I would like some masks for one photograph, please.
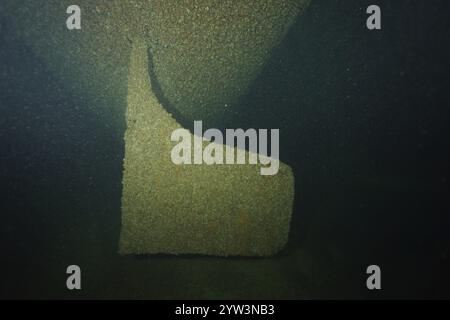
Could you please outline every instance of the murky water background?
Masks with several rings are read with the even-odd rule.
[[[449,149],[448,41],[449,37],[448,6],[445,1],[378,1],[383,11],[383,31],[370,33],[365,27],[367,1],[314,1],[270,59],[263,72],[242,101],[239,113],[210,125],[218,127],[281,128],[281,159],[293,167],[296,178],[296,196],[290,241],[285,249],[276,257],[259,259],[182,256],[118,256],[117,249],[119,232],[124,123],[117,128],[116,119],[108,121],[92,112],[89,100],[54,75],[26,44],[17,39],[9,21],[0,20],[0,195],[1,298],[347,298],[378,297],[389,298],[450,297],[449,260]],[[367,292],[365,269],[369,264],[379,264],[384,272],[382,293]],[[82,268],[82,292],[69,292],[65,287],[65,268],[76,263]],[[111,102],[123,106],[125,95],[119,93]]]

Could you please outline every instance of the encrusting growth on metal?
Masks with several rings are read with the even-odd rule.
[[[260,256],[271,255],[279,251],[287,243],[294,196],[294,177],[290,167],[280,162],[279,172],[272,176],[263,176],[259,174],[261,165],[175,165],[171,160],[170,154],[174,144],[170,138],[173,131],[181,127],[161,105],[152,91],[148,70],[147,44],[138,39],[133,41],[129,67],[126,119],[125,150],[122,203],[122,225],[119,248],[120,254],[147,254],[158,253],[181,254],[200,254],[226,256]]]

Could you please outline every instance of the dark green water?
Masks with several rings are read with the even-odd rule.
[[[449,49],[448,5],[446,1],[377,1],[383,11],[383,30],[370,33],[365,27],[367,1],[314,1],[292,28],[236,110],[228,118],[206,125],[210,127],[281,128],[281,159],[293,167],[296,178],[296,196],[289,244],[275,257],[260,259],[169,256],[120,257],[117,252],[120,223],[122,163],[124,153],[123,132],[89,111],[89,101],[52,73],[27,45],[16,38],[14,28],[5,20],[0,21],[0,195],[0,231],[1,273],[0,298],[404,298],[450,297],[450,227],[449,178],[450,144]],[[365,268],[371,264],[381,265],[383,290],[370,293],[365,286]],[[67,291],[65,269],[70,263],[82,267],[82,291]],[[112,103],[124,104],[124,97]]]

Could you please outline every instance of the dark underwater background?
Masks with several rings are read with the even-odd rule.
[[[448,1],[380,1],[315,0],[293,26],[237,108],[228,117],[206,125],[222,128],[280,128],[281,160],[292,166],[296,180],[295,202],[289,242],[282,252],[271,258],[222,258],[198,256],[119,256],[117,252],[120,227],[120,207],[125,118],[119,130],[90,111],[89,101],[54,76],[26,44],[20,41],[6,19],[0,21],[0,298],[135,298],[188,299],[268,298],[272,299],[349,298],[450,298],[450,207],[449,186],[450,136],[449,51],[450,29]],[[376,3],[382,8],[382,31],[370,31],[365,27],[366,7]],[[382,291],[369,291],[366,287],[366,267],[372,264],[380,265],[382,273]],[[82,271],[82,291],[66,290],[66,266],[78,264]],[[111,103],[124,104],[124,97]]]

